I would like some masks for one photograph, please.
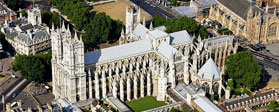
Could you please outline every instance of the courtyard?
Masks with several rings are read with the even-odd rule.
[[[128,105],[129,109],[130,108],[135,112],[139,112],[147,110],[158,107],[166,105],[167,104],[161,101],[157,101],[154,97],[150,96],[146,96],[146,97],[138,99],[139,100],[135,100],[128,102],[125,103]]]

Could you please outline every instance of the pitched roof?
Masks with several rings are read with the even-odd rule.
[[[251,5],[253,7],[253,11],[254,13],[257,12],[261,12],[263,15],[264,11],[257,6],[251,4],[249,1],[245,0],[219,0],[217,1],[226,7],[239,16],[243,19],[245,20],[247,19],[247,15]]]
[[[156,29],[154,30],[153,30],[149,32],[151,35],[153,37],[157,39],[158,38],[162,38],[167,36],[169,35],[165,32],[161,30]]]
[[[134,34],[141,39],[147,38],[146,37],[146,33],[150,30],[148,29],[144,26],[141,24],[137,24],[137,25],[133,31],[133,35]]]
[[[190,36],[186,30],[182,30],[184,31],[173,32],[175,33],[170,33],[170,43],[171,45],[175,45],[183,43],[191,42],[192,40],[191,36]]]
[[[84,58],[86,67],[88,65],[105,62],[109,61],[126,57],[137,55],[142,53],[151,51],[152,50],[152,46],[150,41],[146,39],[144,40],[142,40],[126,44],[116,46],[103,49],[95,51],[93,51],[86,53]]]
[[[220,77],[220,71],[216,64],[214,62],[212,58],[210,58],[201,68],[198,73],[198,77],[199,76],[204,79],[211,80],[213,77],[213,80],[219,79]]]
[[[158,49],[158,53],[165,57],[166,58],[170,60],[173,55],[174,57],[177,53],[178,52],[177,49],[174,48],[170,45],[165,42],[163,42],[159,45]]]

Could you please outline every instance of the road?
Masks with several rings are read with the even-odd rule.
[[[168,12],[160,8],[153,3],[149,1],[149,3],[146,3],[145,0],[129,0],[144,10],[152,16],[157,16],[162,17],[166,18],[165,17],[169,18],[173,18],[176,16],[174,16]],[[152,3],[152,7],[151,5]]]
[[[254,56],[258,57],[257,58],[257,62],[263,66],[267,68],[273,69],[274,70],[279,71],[279,60],[275,58],[269,56],[259,52],[251,50],[246,48],[246,49],[244,50],[249,51],[254,54]]]
[[[19,77],[19,81],[18,79],[16,83],[15,82],[13,86],[11,86],[4,91],[3,94],[5,97],[5,102],[7,103],[11,101],[12,101],[13,98],[12,97],[13,94],[19,94],[29,83],[29,81],[21,77],[20,79]],[[2,105],[2,95],[1,93],[0,104],[0,111],[1,111],[3,106]]]

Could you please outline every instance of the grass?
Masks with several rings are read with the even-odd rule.
[[[127,105],[135,112],[140,112],[146,110],[147,110],[158,107],[166,105],[164,102],[158,101],[153,97],[151,96],[146,96],[148,97],[141,98],[137,100],[129,101],[131,102],[126,102]]]

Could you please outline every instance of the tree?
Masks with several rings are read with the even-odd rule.
[[[162,25],[166,26],[166,32],[171,33],[183,30],[186,30],[189,34],[194,35],[200,35],[202,38],[203,39],[207,38],[207,29],[203,26],[198,24],[193,18],[189,18],[185,16],[185,17],[169,19],[161,18],[156,16],[152,18],[152,22],[154,23],[154,27],[157,27]]]
[[[28,15],[26,11],[24,10],[23,10],[19,13],[21,13],[23,17],[27,18]]]
[[[15,11],[17,11],[19,9],[20,5],[20,0],[4,0],[5,4],[6,3],[8,7]]]
[[[262,66],[257,63],[255,58],[253,58],[253,54],[251,52],[243,51],[227,57],[226,62],[226,68],[225,73],[228,74],[229,78],[233,79],[235,81],[236,85],[236,87],[240,87],[242,86],[246,87],[250,89],[257,89],[258,85],[258,84],[261,80],[262,76],[262,70],[263,70]]]
[[[83,38],[84,43],[87,48],[90,47],[95,47],[100,43],[104,43],[108,41],[113,41],[118,40],[121,30],[124,26],[119,20],[116,20],[116,21],[112,19],[104,13],[99,13],[94,16],[93,20],[91,20],[89,24],[87,24],[85,28],[85,32],[86,32]],[[90,45],[92,46],[89,46]]]
[[[269,105],[267,105],[267,108],[272,109],[276,109],[279,105],[278,106],[278,102],[274,101],[271,101]]]
[[[53,23],[55,27],[59,26],[60,22],[60,15],[58,13],[54,13],[47,11],[46,12],[42,12],[42,22],[46,24],[48,26],[52,26]]]
[[[43,79],[43,78],[45,67],[43,64],[43,63],[39,58],[34,56],[29,56],[31,57],[26,57],[22,66],[22,70],[20,72],[23,77],[28,80],[31,81],[41,82]]]
[[[15,56],[15,59],[13,63],[13,69],[17,71],[20,71],[21,74],[24,78],[29,80],[30,81],[41,82],[50,81],[51,79],[51,53],[49,52],[47,53],[40,53],[36,56],[19,55]]]
[[[172,7],[173,6],[178,6],[178,1],[176,0],[171,0]]]

